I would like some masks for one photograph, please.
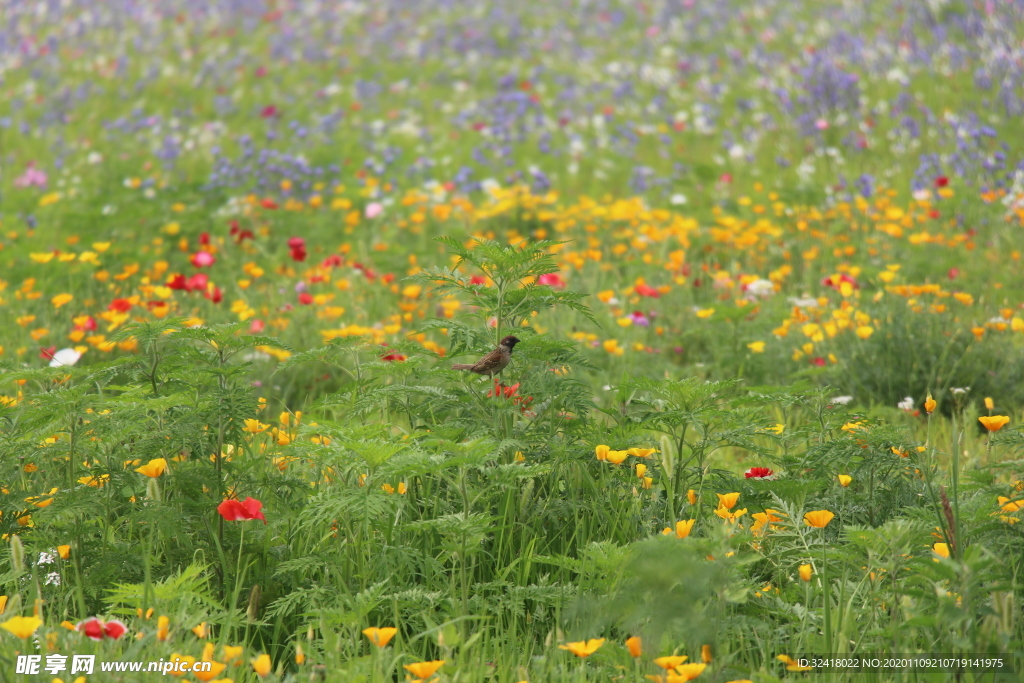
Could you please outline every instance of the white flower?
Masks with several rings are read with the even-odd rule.
[[[897,407],[905,411],[913,411],[915,403],[913,397],[907,396],[902,401],[897,404]]]
[[[788,298],[788,301],[793,305],[800,308],[813,308],[818,306],[818,302],[816,298],[805,296],[800,298],[794,297]]]
[[[52,572],[48,574],[47,573],[44,585],[50,585],[61,586],[61,575],[57,572]]]
[[[53,563],[55,561],[55,557],[51,554],[46,552],[40,552],[39,557],[37,561],[37,565],[44,565]]]
[[[970,390],[970,387],[955,387],[951,388],[951,392],[955,395],[962,395],[966,393]]]
[[[67,366],[75,365],[82,355],[82,354],[73,348],[65,348],[55,352],[49,365],[50,367]]]
[[[770,280],[762,279],[758,279],[748,284],[746,288],[747,297],[753,299],[762,298],[766,298],[772,295],[775,291],[774,284]]]
[[[671,205],[682,205],[686,204],[688,200],[685,194],[680,193],[676,193],[671,196],[670,201]]]
[[[850,403],[853,399],[853,396],[845,395],[834,397],[830,402],[831,404],[846,405]]]

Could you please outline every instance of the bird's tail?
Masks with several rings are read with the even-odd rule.
[[[450,367],[455,370],[470,370],[475,366],[472,364],[454,364]]]

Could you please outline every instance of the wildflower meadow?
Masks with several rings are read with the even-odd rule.
[[[0,682],[152,682],[162,675],[203,682],[697,683],[1024,681],[1024,2],[1020,0],[521,0],[0,0],[0,650]]]

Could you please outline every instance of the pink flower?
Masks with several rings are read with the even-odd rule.
[[[209,282],[209,277],[203,273],[199,273],[188,278],[185,282],[185,288],[189,291],[196,291],[205,290]]]
[[[208,252],[204,251],[198,251],[191,258],[192,265],[199,268],[212,266],[216,261],[216,258]]]
[[[567,285],[559,273],[546,273],[538,277],[538,284],[543,285],[550,286],[557,289],[562,289]]]
[[[383,205],[377,202],[371,202],[366,206],[365,210],[365,214],[366,218],[371,219],[375,218],[383,213],[384,209]]]
[[[249,334],[259,334],[263,332],[265,328],[265,323],[260,319],[255,319],[250,323],[249,330]]]
[[[25,172],[20,176],[14,180],[15,187],[24,188],[35,186],[42,188],[46,186],[48,178],[46,173],[39,169],[35,168],[34,162],[30,162]]]

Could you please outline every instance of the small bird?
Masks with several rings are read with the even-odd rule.
[[[452,368],[456,370],[467,370],[482,375],[492,376],[501,372],[508,365],[514,346],[521,341],[514,336],[509,335],[503,338],[497,348],[486,355],[474,364],[453,364]]]

